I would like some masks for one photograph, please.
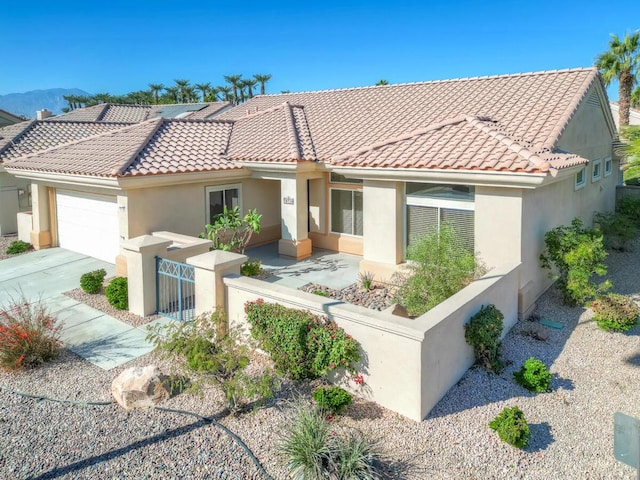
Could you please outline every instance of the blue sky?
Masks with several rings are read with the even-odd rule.
[[[262,2],[133,0],[75,1],[0,1],[0,31],[4,32],[1,50],[4,58],[0,82],[0,94],[55,87],[80,88],[92,93],[105,92],[119,94],[147,88],[148,82],[170,84],[177,78],[189,79],[194,83],[222,84],[224,74],[270,73],[274,76],[267,86],[267,92],[310,90],[370,85],[383,78],[395,83],[589,66],[597,53],[606,49],[610,33],[624,34],[640,28],[640,2],[630,1],[616,4],[591,1],[470,1],[450,2],[326,1]],[[611,96],[617,99],[617,87],[609,88]]]

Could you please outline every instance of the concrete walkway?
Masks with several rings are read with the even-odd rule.
[[[0,261],[0,306],[6,306],[12,299],[17,300],[23,296],[30,301],[42,300],[46,304],[50,311],[63,325],[61,337],[65,347],[101,368],[108,370],[121,365],[153,350],[153,346],[145,340],[147,327],[136,328],[64,295],[62,293],[79,287],[80,276],[85,273],[102,268],[107,271],[107,277],[114,275],[114,265],[73,252],[58,248],[37,251]]]

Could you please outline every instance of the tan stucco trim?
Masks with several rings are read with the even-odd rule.
[[[200,183],[214,181],[220,181],[241,180],[250,177],[250,171],[243,169],[233,169],[231,170],[222,170],[207,172],[199,172],[137,176],[121,177],[117,179],[119,186],[123,189],[132,189],[179,185],[193,183]]]
[[[35,182],[46,183],[53,183],[67,185],[73,185],[104,188],[109,189],[120,189],[116,178],[112,177],[96,177],[80,175],[50,173],[30,170],[14,169],[9,168],[7,171],[18,178],[22,178],[29,179]]]
[[[48,188],[49,204],[49,220],[50,226],[51,246],[59,246],[58,241],[58,228],[57,211],[56,192],[56,188]]]

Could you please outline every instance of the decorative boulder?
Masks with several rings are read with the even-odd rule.
[[[122,407],[128,410],[135,408],[147,408],[152,407],[164,400],[168,399],[170,395],[168,391],[162,382],[163,376],[160,370],[154,365],[150,365],[145,367],[134,367],[126,369],[117,377],[113,380],[111,391],[114,398]]]

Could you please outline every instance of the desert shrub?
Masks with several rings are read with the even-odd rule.
[[[32,244],[19,240],[13,241],[7,248],[5,253],[13,255],[16,254],[20,254],[32,249],[33,248]]]
[[[128,282],[126,277],[117,277],[113,279],[105,289],[105,295],[110,305],[120,310],[124,310],[128,309]]]
[[[312,395],[319,407],[324,411],[334,414],[340,414],[344,408],[352,403],[352,395],[342,388],[335,386],[321,386],[314,391]]]
[[[558,226],[545,234],[545,250],[540,256],[541,265],[550,271],[550,277],[557,280],[557,286],[563,294],[565,302],[571,305],[580,305],[612,287],[608,280],[597,285],[592,276],[604,276],[607,272],[607,266],[603,263],[607,255],[604,247],[602,234],[594,229],[585,227],[580,219],[576,218],[572,222],[570,226]]]
[[[471,251],[462,246],[454,229],[444,223],[438,232],[425,236],[408,248],[407,258],[411,261],[408,265],[410,271],[400,284],[397,295],[397,301],[406,308],[407,312],[412,316],[420,316],[453,295],[473,281],[475,276],[482,273],[479,262]]]
[[[4,309],[0,311],[0,365],[4,368],[10,370],[17,370],[36,367],[56,357],[61,346],[59,335],[61,326],[57,324],[56,319],[49,313],[47,308],[41,301],[29,302],[24,297],[19,300],[13,301]]]
[[[251,326],[251,334],[259,343],[261,348],[270,354],[279,372],[287,374],[293,379],[316,378],[326,375],[329,371],[342,367],[351,373],[355,373],[355,365],[360,360],[359,345],[356,341],[334,322],[307,311],[288,308],[278,304],[270,304],[259,299],[254,302],[247,302],[244,308]]]
[[[254,260],[252,261],[248,261],[241,265],[241,275],[246,276],[254,276],[258,275],[261,271],[261,260]]]
[[[484,367],[487,371],[498,373],[502,370],[503,366],[501,360],[501,343],[500,339],[502,332],[504,315],[494,305],[482,306],[480,311],[473,315],[470,320],[465,326],[465,339],[467,343],[473,347],[476,361]]]
[[[104,269],[100,269],[94,271],[83,274],[80,279],[80,285],[83,291],[89,294],[95,294],[99,292],[102,288],[106,272]]]
[[[247,368],[250,364],[251,346],[241,341],[241,333],[234,329],[222,335],[226,321],[222,312],[202,315],[191,321],[158,326],[151,330],[147,338],[154,343],[158,352],[178,361],[179,365],[193,377],[190,382],[192,389],[198,391],[203,384],[212,384],[221,388],[225,396],[225,406],[232,412],[242,411],[251,401],[263,401],[273,396],[278,384],[277,378],[269,369],[258,373],[248,373]]]
[[[625,250],[629,242],[637,236],[638,231],[635,220],[625,214],[620,213],[608,214],[597,213],[595,216],[595,222],[599,231],[604,235],[604,242],[606,247],[615,250]]]
[[[494,420],[489,423],[489,427],[498,433],[499,437],[505,442],[520,449],[525,448],[530,437],[530,430],[523,412],[516,406],[510,408],[506,407],[502,411]]]
[[[375,444],[359,432],[351,431],[341,435],[333,431],[321,412],[313,409],[298,407],[296,415],[281,440],[280,452],[285,456],[291,478],[303,480],[340,479],[354,479],[369,480],[380,478],[378,470],[378,459],[375,449]]]
[[[320,289],[314,289],[312,293],[319,296],[325,297],[329,298],[330,294],[328,291]]]
[[[362,287],[365,291],[369,291],[372,289],[373,285],[374,278],[374,273],[365,271],[360,273],[359,276],[360,283]]]
[[[249,243],[253,233],[260,233],[262,215],[257,213],[256,209],[249,210],[246,215],[242,217],[238,206],[228,209],[225,205],[223,213],[218,215],[215,219],[214,223],[205,225],[206,231],[199,236],[213,241],[212,250],[219,250],[230,251],[238,253],[244,253],[246,247]]]
[[[550,389],[550,384],[552,376],[544,363],[540,360],[533,357],[529,357],[519,371],[514,373],[514,377],[518,383],[528,390],[539,393],[548,392]]]
[[[634,301],[630,298],[619,294],[611,293],[595,300],[591,305],[594,312],[594,319],[600,328],[609,331],[625,332],[634,327],[638,322],[638,317],[640,314],[640,309]]]

